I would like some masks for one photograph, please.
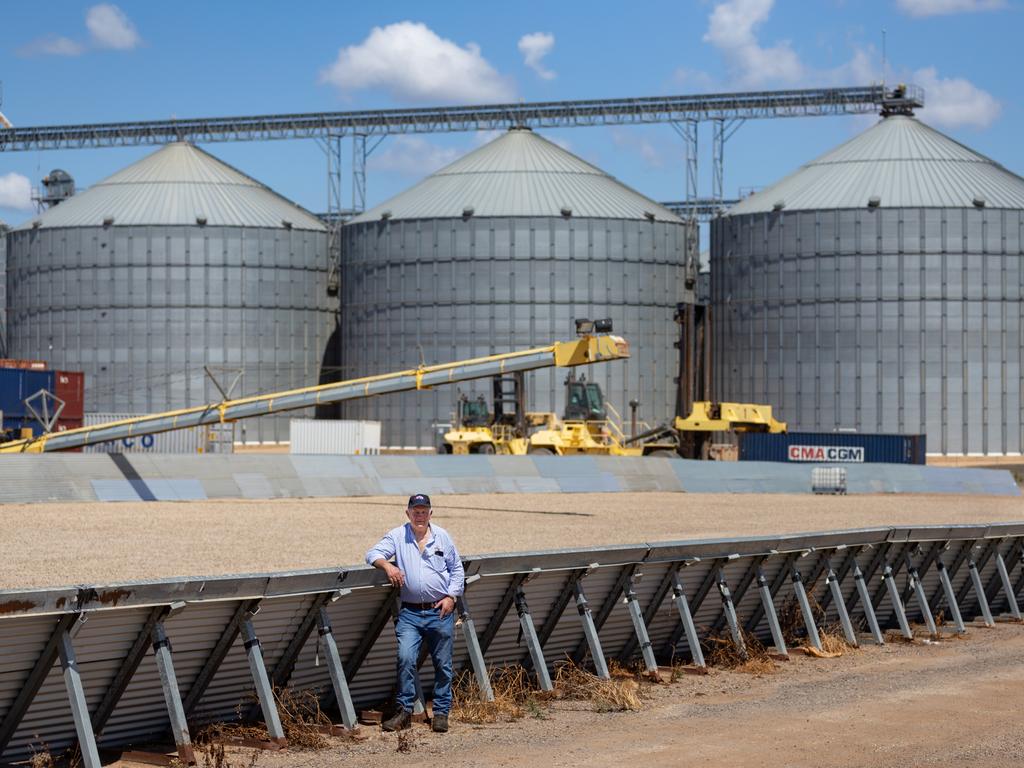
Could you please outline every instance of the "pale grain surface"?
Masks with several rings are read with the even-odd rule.
[[[0,589],[342,566],[361,563],[365,552],[387,529],[404,522],[404,497],[294,500],[0,505]],[[1024,499],[1007,497],[900,495],[848,496],[654,493],[455,495],[434,498],[435,521],[453,534],[462,554],[473,554],[686,539],[842,529],[882,525],[978,523],[1024,520]]]

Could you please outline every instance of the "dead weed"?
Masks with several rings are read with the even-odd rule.
[[[642,694],[640,686],[634,676],[605,679],[597,676],[582,668],[571,661],[566,661],[556,667],[554,686],[559,697],[568,700],[583,700],[592,702],[595,710],[600,712],[623,711],[638,711],[642,706]]]

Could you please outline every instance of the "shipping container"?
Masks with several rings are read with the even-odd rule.
[[[48,367],[45,361],[36,360],[6,359],[0,359],[0,368],[26,369],[35,370],[46,370]]]
[[[780,434],[756,433],[740,433],[739,456],[740,461],[766,461],[804,463],[886,463],[925,464],[926,435],[791,432]]]
[[[84,415],[84,373],[68,371],[54,371],[54,394],[66,403],[61,415],[62,419],[74,419],[81,420]]]
[[[379,454],[381,437],[381,422],[376,421],[291,419],[290,424],[290,454],[350,455]]]
[[[54,384],[54,372],[11,368],[0,368],[0,409],[6,418],[19,418],[31,415],[23,401],[43,389],[53,394]]]
[[[197,454],[207,452],[208,427],[194,427],[149,435],[127,438],[85,446],[84,453],[152,453],[175,454]],[[142,414],[106,413],[85,413],[84,418],[84,426],[91,426],[129,419],[138,418]]]

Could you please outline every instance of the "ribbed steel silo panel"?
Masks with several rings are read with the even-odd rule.
[[[628,361],[581,371],[603,385],[609,402],[621,413],[627,413],[629,399],[641,400],[641,418],[658,423],[674,411],[674,343],[677,331],[672,316],[677,302],[692,299],[692,290],[685,288],[685,226],[671,223],[574,219],[475,218],[460,220],[374,222],[346,227],[342,284],[344,313],[342,350],[344,374],[355,376],[544,344],[574,335],[573,318],[611,316],[615,330],[631,341],[633,357]],[[452,388],[344,404],[345,418],[381,420],[384,425],[383,446],[433,446],[432,424],[450,422],[457,395]],[[528,378],[528,409],[561,411],[563,372],[539,371]],[[490,395],[490,382],[464,383],[463,392]]]
[[[220,400],[221,396],[202,370],[209,364],[227,384],[239,368],[244,372],[235,396],[282,390],[317,383],[334,318],[326,293],[326,237],[322,232],[234,227],[136,226],[96,228],[27,230],[12,234],[10,279],[19,286],[17,305],[12,305],[11,339],[18,349],[35,351],[53,366],[87,373],[86,410],[149,413]],[[249,441],[287,441],[287,415],[257,419],[238,431]]]
[[[945,453],[1012,453],[1021,450],[1021,418],[1011,404],[1019,400],[1022,277],[1018,211],[912,209],[753,213],[758,221],[715,222],[712,239],[713,301],[716,305],[715,374],[721,399],[769,399],[793,429],[811,431],[853,428],[869,432],[927,432],[929,450]],[[817,253],[800,258],[795,273],[787,266],[788,252],[772,253],[744,243],[734,232],[766,230],[770,221],[797,219],[802,253],[812,217],[817,223]],[[787,322],[785,308],[766,283],[750,282],[751,265],[766,275],[783,274],[797,305],[795,327]],[[1008,243],[1017,243],[1016,252],[1005,251]],[[1014,228],[1017,240],[1006,234]]]

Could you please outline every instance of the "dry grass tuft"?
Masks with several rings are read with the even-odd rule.
[[[512,721],[523,717],[528,711],[532,714],[539,709],[538,698],[547,695],[533,690],[530,675],[524,667],[518,665],[501,669],[491,675],[491,685],[495,701],[482,701],[479,686],[474,675],[469,672],[462,673],[457,679],[453,687],[452,717],[468,723],[488,723]]]
[[[311,690],[296,692],[288,688],[276,688],[274,692],[281,721],[290,749],[303,750],[315,750],[324,749],[330,746],[330,742],[324,733],[324,729],[329,729],[333,723],[321,710],[318,696]]]
[[[832,656],[840,656],[850,651],[857,650],[856,646],[851,646],[846,640],[845,635],[839,625],[829,625],[819,629],[820,641],[824,652]]]
[[[586,700],[592,702],[595,710],[600,712],[623,711],[638,711],[642,706],[642,696],[640,685],[632,675],[628,678],[603,679],[583,669],[569,660],[557,666],[554,683],[554,687],[561,698],[572,700]]]
[[[778,670],[776,663],[772,660],[767,649],[755,635],[741,630],[746,650],[746,655],[740,652],[729,633],[706,637],[702,642],[706,664],[710,666],[758,676],[772,674]]]
[[[397,741],[396,752],[404,754],[408,754],[412,752],[416,746],[416,738],[414,730],[412,728],[403,730],[397,732]]]
[[[199,768],[241,768],[242,763],[233,763],[226,752],[224,744],[217,741],[206,740],[201,742],[196,742],[196,750],[197,764]],[[244,768],[252,768],[258,762],[260,751],[253,749],[247,760],[244,764]],[[199,735],[205,737],[210,729],[206,729]]]
[[[38,750],[34,750],[32,755],[28,763],[29,768],[55,768],[56,762],[53,756],[46,745],[42,745]]]

